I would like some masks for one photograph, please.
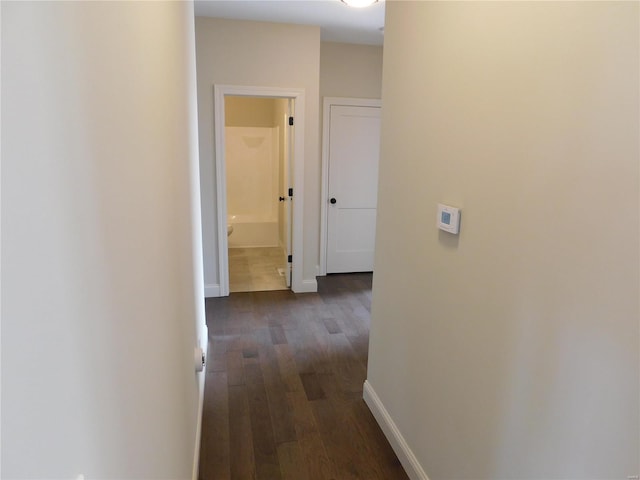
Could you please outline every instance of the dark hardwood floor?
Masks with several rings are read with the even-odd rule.
[[[371,274],[350,274],[319,277],[318,294],[294,294],[288,291],[237,293],[225,298],[206,299],[209,334],[209,357],[207,361],[200,463],[200,480],[244,479],[287,480],[407,479],[406,474],[362,398],[362,389],[366,374],[371,293]]]

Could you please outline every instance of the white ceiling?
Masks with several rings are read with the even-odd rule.
[[[360,9],[347,6],[339,0],[195,0],[195,16],[219,17],[231,19],[314,25],[321,27],[321,40],[326,41],[378,45],[383,45],[383,34],[380,29],[384,26],[384,1],[380,1],[372,6]]]

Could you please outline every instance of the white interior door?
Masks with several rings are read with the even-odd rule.
[[[292,184],[291,180],[293,177],[291,169],[293,164],[292,160],[293,156],[293,141],[294,137],[293,132],[294,126],[289,126],[289,118],[293,116],[293,100],[288,98],[288,106],[284,121],[284,166],[283,171],[285,192],[283,192],[284,202],[284,212],[285,250],[284,255],[285,277],[286,287],[291,288],[292,268],[292,262],[290,261],[292,254],[292,207],[291,203],[294,199],[289,194]]]
[[[327,273],[363,272],[373,270],[375,238],[380,131],[380,107],[332,105],[330,111],[328,175],[327,250]]]

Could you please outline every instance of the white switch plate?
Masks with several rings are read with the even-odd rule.
[[[449,233],[455,234],[459,234],[460,218],[460,210],[454,207],[442,204],[438,204],[437,213],[437,227],[440,229]]]

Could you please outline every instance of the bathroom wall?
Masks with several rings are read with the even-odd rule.
[[[262,247],[278,245],[278,196],[279,176],[278,127],[226,127],[225,132],[226,157],[227,206],[228,222],[234,226],[234,230],[229,239],[229,247]]]
[[[271,127],[275,126],[274,119],[275,99],[270,98],[248,97],[236,96],[227,96],[225,99],[225,126],[246,127]]]
[[[280,204],[278,199],[281,194],[280,183],[282,130],[276,119],[276,110],[279,100],[271,98],[228,96],[225,100],[227,199],[228,223],[234,225],[234,230],[229,239],[229,248],[278,246],[280,242]]]

